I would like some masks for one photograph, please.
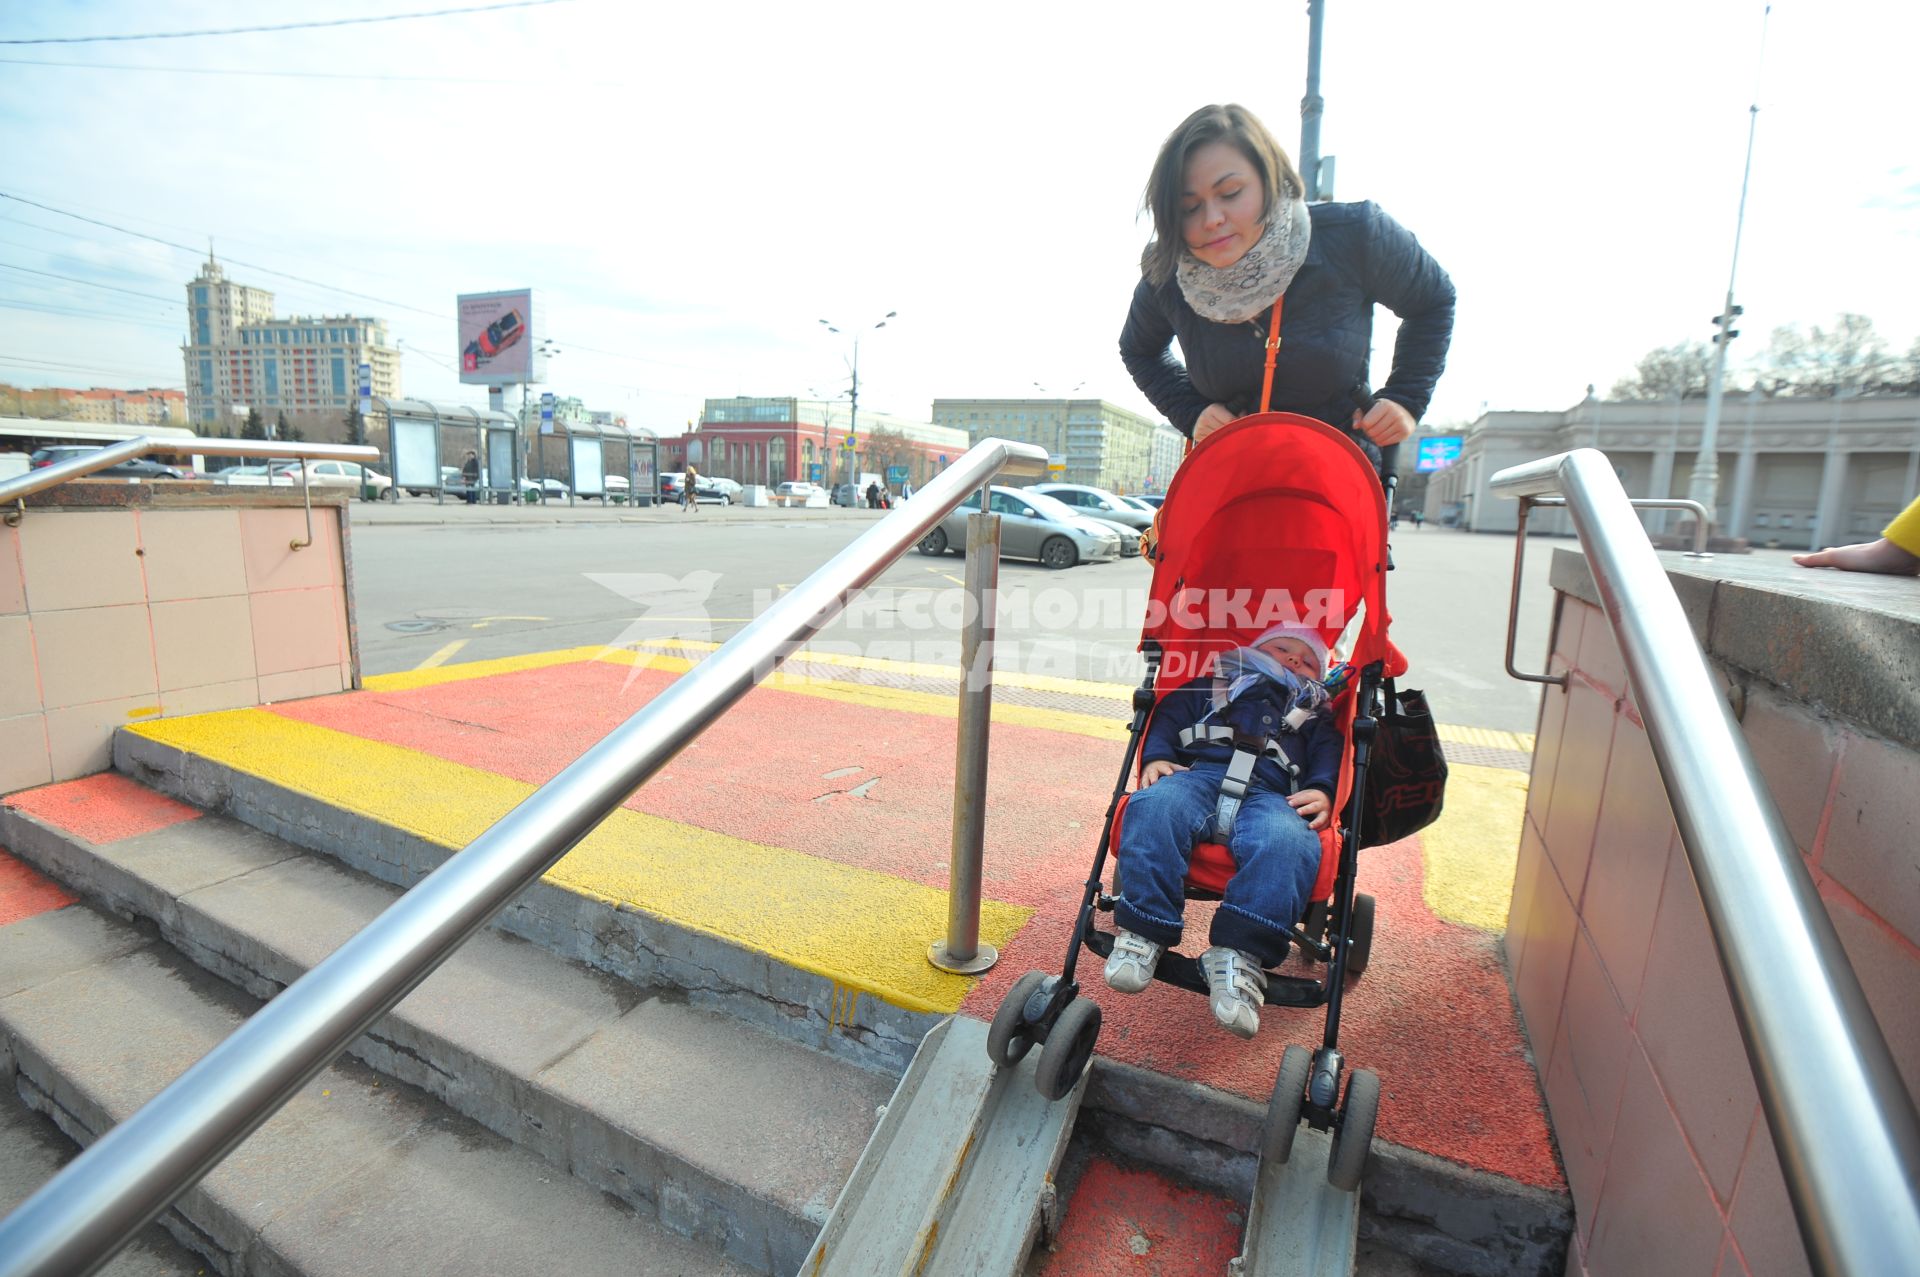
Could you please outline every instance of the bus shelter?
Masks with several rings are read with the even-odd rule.
[[[433,492],[437,502],[444,502],[450,490],[464,497],[467,487],[463,470],[466,453],[471,449],[479,460],[482,498],[506,502],[521,486],[516,420],[506,413],[460,405],[441,405],[422,400],[404,399],[389,400],[375,395],[371,400],[387,425],[387,450],[395,487],[413,493]]]

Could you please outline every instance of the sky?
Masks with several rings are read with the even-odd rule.
[[[925,420],[935,397],[1093,396],[1151,413],[1119,362],[1116,345],[1150,228],[1139,195],[1159,143],[1197,105],[1239,101],[1297,153],[1308,36],[1306,5],[1074,3],[667,5],[597,0],[305,31],[94,43],[6,43],[52,37],[141,34],[400,13],[485,0],[348,0],[13,3],[0,4],[0,154],[0,289],[0,380],[26,385],[182,385],[185,289],[211,243],[232,279],[276,292],[278,314],[377,314],[402,343],[406,393],[442,402],[485,404],[485,389],[457,384],[455,295],[528,285],[540,291],[556,356],[547,388],[674,435],[709,396],[843,394],[857,331],[862,407]],[[1753,0],[1326,0],[1322,153],[1336,157],[1336,199],[1374,200],[1419,237],[1454,278],[1460,300],[1452,352],[1427,422],[1468,422],[1487,409],[1559,409],[1612,385],[1650,348],[1707,337],[1728,285],[1750,113],[1760,109],[1736,292],[1746,311],[1735,356],[1756,354],[1774,327],[1866,313],[1899,351],[1920,333],[1920,161],[1911,91],[1920,6],[1881,0],[1786,0],[1771,9]],[[1394,320],[1376,321],[1374,379],[1386,378]],[[69,212],[190,247],[174,248],[63,215]]]

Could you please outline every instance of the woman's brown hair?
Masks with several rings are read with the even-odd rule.
[[[1143,194],[1142,207],[1153,215],[1155,235],[1142,254],[1142,270],[1151,284],[1159,285],[1171,277],[1185,248],[1182,206],[1187,162],[1195,150],[1214,141],[1225,141],[1246,156],[1261,178],[1265,199],[1262,218],[1274,207],[1277,191],[1283,203],[1301,197],[1305,186],[1286,152],[1256,116],[1238,104],[1212,105],[1197,109],[1171,133],[1158,153]]]

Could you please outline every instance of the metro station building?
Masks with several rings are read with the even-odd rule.
[[[1716,532],[1761,546],[1802,549],[1874,539],[1920,490],[1920,398],[1906,396],[1766,397],[1736,393],[1724,399],[1717,437],[1719,475]],[[1475,531],[1511,533],[1516,528],[1517,502],[1490,493],[1490,478],[1509,466],[1585,446],[1606,452],[1630,497],[1686,496],[1700,443],[1705,400],[1602,401],[1590,395],[1571,409],[1553,412],[1489,411],[1465,429],[1459,460],[1430,478],[1423,507],[1427,519]],[[1530,515],[1529,526],[1545,533],[1571,533],[1565,512],[1546,510]],[[1642,516],[1654,532],[1677,527],[1685,514],[1652,511]]]

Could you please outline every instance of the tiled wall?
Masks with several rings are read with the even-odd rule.
[[[1608,622],[1597,607],[1562,593],[1551,667],[1574,672],[1567,692],[1546,688],[1507,940],[1509,963],[1575,1202],[1578,1225],[1568,1271],[1600,1277],[1643,1277],[1647,1274],[1804,1274],[1809,1270],[1698,896]],[[1756,684],[1736,689],[1744,734],[1790,831],[1798,843],[1911,1090],[1920,1080],[1920,925],[1920,759],[1913,751],[1827,719]]]
[[[312,546],[292,551],[289,542],[306,537],[306,517],[300,508],[202,509],[30,509],[18,527],[0,527],[0,794],[106,769],[111,732],[128,721],[238,707],[344,690],[354,681],[339,508],[314,508]]]

